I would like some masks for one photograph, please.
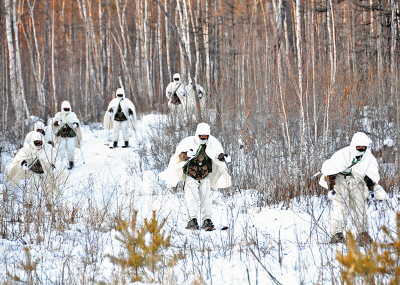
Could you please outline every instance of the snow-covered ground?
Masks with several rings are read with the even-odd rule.
[[[340,268],[335,258],[337,251],[346,252],[346,247],[342,245],[334,246],[326,244],[330,237],[330,220],[331,206],[324,197],[304,198],[289,205],[278,205],[261,209],[255,206],[258,195],[251,189],[238,190],[232,187],[230,196],[222,191],[213,191],[213,221],[217,227],[228,225],[228,231],[217,230],[212,232],[184,230],[187,220],[185,204],[181,184],[175,190],[166,188],[164,183],[158,179],[157,172],[148,167],[147,163],[151,163],[151,158],[145,150],[153,147],[145,140],[161,115],[149,114],[138,120],[138,133],[130,138],[130,148],[121,149],[122,140],[117,149],[109,149],[107,141],[108,132],[99,125],[84,126],[84,135],[82,151],[76,150],[75,155],[76,165],[70,173],[67,184],[63,187],[57,211],[65,211],[58,214],[53,224],[50,212],[42,211],[33,213],[43,215],[41,223],[28,223],[23,207],[15,202],[13,211],[5,211],[10,205],[1,199],[2,212],[14,214],[2,214],[1,230],[3,237],[0,241],[0,282],[15,280],[38,280],[45,284],[110,283],[118,281],[122,283],[123,274],[118,266],[113,265],[106,254],[117,256],[122,250],[115,228],[121,219],[128,219],[135,208],[138,212],[138,221],[151,217],[152,210],[156,210],[159,219],[167,218],[167,222],[163,229],[172,234],[170,252],[183,251],[185,258],[167,270],[153,274],[147,270],[148,278],[154,278],[156,283],[195,284],[308,284],[340,282]],[[384,241],[384,236],[380,228],[384,223],[394,230],[395,216],[398,206],[397,197],[391,197],[389,201],[369,205],[370,234],[376,240]],[[7,168],[12,160],[12,156],[3,156],[3,167]],[[138,146],[138,141],[145,145]],[[32,268],[26,265],[35,264]]]

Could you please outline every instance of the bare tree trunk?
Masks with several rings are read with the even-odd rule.
[[[45,121],[47,121],[47,118],[51,116],[51,109],[50,82],[50,78],[49,57],[49,40],[50,26],[49,5],[49,0],[46,0],[46,21],[45,40],[45,44],[44,65],[45,73],[44,78],[44,82],[43,87],[44,85],[45,105]]]
[[[32,3],[28,0],[29,13],[31,24],[30,30],[31,30],[31,40],[29,37],[23,24],[22,26],[22,30],[24,33],[31,61],[32,71],[34,78],[36,86],[36,90],[38,97],[38,102],[40,102],[39,107],[40,114],[45,117],[46,112],[45,108],[46,104],[46,100],[44,92],[43,80],[42,73],[42,60],[39,47],[37,34],[36,33],[36,23],[34,15],[35,2]]]
[[[391,49],[390,47],[391,55],[391,94],[391,98],[395,98],[397,111],[396,113],[397,129],[397,146],[400,146],[400,114],[399,116],[400,111],[399,98],[397,90],[396,73],[397,69],[396,54],[396,46],[397,28],[396,13],[398,8],[397,5],[397,0],[391,0]],[[400,158],[399,151],[396,152],[396,157],[398,168],[400,168]]]
[[[171,63],[170,52],[170,30],[169,26],[168,19],[169,18],[165,17],[165,26],[166,44],[166,49],[167,63],[167,67],[169,74],[169,78],[171,79],[173,75],[173,68]],[[169,14],[168,10],[169,5],[170,7],[169,0],[165,0],[164,5],[167,14],[168,12]]]
[[[54,34],[55,26],[55,8],[54,10],[55,1],[53,0],[52,15],[52,32],[51,51],[52,73],[53,96],[53,103],[52,105],[54,106],[55,110],[58,110],[58,106],[56,90],[56,82],[55,59],[55,48],[54,50],[55,42],[55,32]]]
[[[302,34],[301,26],[302,28],[301,17],[301,5],[300,7],[301,0],[296,0],[296,25],[297,35],[296,39],[297,53],[298,77],[298,95],[300,106],[300,169],[304,169],[303,167],[304,162],[304,158],[306,158],[306,143],[305,138],[306,128],[304,111],[303,102],[303,77],[302,54],[302,48],[301,44]]]
[[[165,86],[164,81],[163,62],[163,56],[162,52],[163,48],[162,41],[162,23],[161,14],[159,11],[157,14],[157,21],[158,25],[157,34],[158,56],[159,64],[159,75],[160,79],[159,84],[159,92],[160,96],[159,100],[156,101],[161,102],[163,101],[163,97]]]
[[[20,5],[24,4],[20,1],[19,0],[18,7],[16,5],[16,0],[15,0],[13,9],[14,11],[13,15],[14,35],[15,45],[16,67],[18,82],[17,80],[18,84],[19,95],[22,102],[26,117],[27,118],[31,117],[30,116],[29,108],[28,108],[25,95],[24,82],[22,74],[21,57],[20,53],[19,34],[19,30],[20,16],[23,12],[23,7]],[[25,130],[23,128],[23,135]]]
[[[210,46],[211,46],[209,34],[209,5],[208,1],[205,1],[204,6],[205,4],[205,14],[203,28],[203,38],[205,46],[205,55],[206,75],[206,82],[207,90],[210,90],[211,86],[211,72],[210,51]]]
[[[12,101],[15,112],[15,120],[17,129],[22,126],[23,117],[22,110],[22,101],[18,97],[18,92],[16,70],[15,53],[14,46],[15,44],[13,36],[13,29],[12,16],[14,12],[11,7],[10,0],[5,0],[5,8],[6,30],[7,39],[9,58],[10,85],[11,97]]]
[[[330,83],[328,89],[327,95],[325,115],[324,122],[324,127],[325,127],[323,139],[324,153],[326,156],[328,148],[327,142],[330,125],[329,117],[330,115],[329,111],[330,105],[330,100],[334,93],[336,73],[336,54],[335,35],[333,9],[331,0],[327,0],[327,17],[328,39],[329,52],[330,66]]]
[[[150,48],[150,30],[148,24],[148,0],[143,0],[144,2],[144,17],[143,22],[144,44],[144,49],[146,60],[146,76],[148,88],[148,94],[150,103],[150,107],[152,107],[154,103],[154,94],[152,82],[153,80],[151,65],[152,67],[152,58]]]

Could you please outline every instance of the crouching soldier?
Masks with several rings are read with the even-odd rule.
[[[177,147],[175,154],[171,157],[168,168],[158,175],[160,178],[167,182],[167,186],[171,187],[175,187],[179,181],[185,181],[184,187],[185,197],[189,216],[189,220],[186,229],[199,229],[198,219],[201,217],[202,223],[202,227],[211,230],[215,228],[212,219],[212,208],[211,189],[225,188],[231,186],[231,178],[227,171],[227,167],[225,162],[229,163],[231,159],[230,155],[225,154],[221,144],[215,137],[210,135],[210,126],[205,123],[198,124],[195,136],[188,137],[182,140]],[[201,216],[198,215],[199,207],[201,210]]]
[[[8,170],[6,182],[7,181],[11,187],[18,187],[20,183],[21,179],[29,179],[29,183],[27,188],[23,194],[25,205],[29,207],[33,205],[34,201],[38,201],[41,196],[45,197],[46,206],[50,209],[59,195],[59,186],[66,183],[67,176],[64,169],[59,161],[54,148],[45,142],[44,136],[40,132],[35,132],[30,137],[26,144],[18,152],[14,158]]]
[[[24,145],[31,141],[31,137],[35,132],[39,132],[40,133],[44,136],[46,143],[50,144],[50,145],[54,146],[53,140],[51,132],[52,132],[50,127],[46,126],[45,126],[43,122],[39,120],[40,121],[35,122],[34,126],[34,130],[28,133],[26,136],[24,143]]]

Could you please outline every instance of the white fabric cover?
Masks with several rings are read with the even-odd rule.
[[[70,128],[74,130],[77,135],[77,136],[74,137],[74,144],[75,148],[80,148],[82,143],[82,136],[81,125],[80,127],[79,121],[75,113],[71,111],[71,107],[69,102],[67,101],[63,101],[62,104],[61,109],[62,111],[57,113],[54,117],[50,122],[52,126],[53,133],[56,134],[59,129],[61,129],[62,125],[56,126],[54,126],[54,122],[59,121],[60,121],[61,119],[63,126],[66,122]],[[54,135],[52,136],[55,137],[55,143],[60,143],[59,139],[63,139]],[[62,109],[69,106],[70,110],[70,111],[66,112]],[[73,127],[73,123],[78,123],[79,125],[76,129]]]
[[[342,232],[354,225],[357,229],[357,233],[361,233],[368,230],[367,213],[367,205],[366,200],[368,196],[369,192],[364,182],[353,176],[349,176],[345,177],[339,174],[336,178],[335,188],[336,194],[333,199],[333,210],[331,215],[332,223],[331,231],[333,235],[337,233]]]
[[[206,219],[212,219],[212,200],[210,182],[209,176],[201,180],[197,180],[189,176],[187,176],[184,190],[185,194],[185,198],[189,216],[189,220],[196,218],[200,221],[204,221]],[[201,210],[201,217],[199,217],[199,207]]]
[[[27,134],[25,139],[24,144],[25,146],[31,139],[31,137],[33,133],[37,132],[38,129],[43,129],[45,132],[44,138],[47,144],[49,141],[53,141],[51,132],[52,132],[51,128],[49,126],[45,126],[43,122],[41,121],[37,121],[34,125],[34,130],[30,132]]]
[[[6,182],[13,182],[14,186],[19,184],[21,179],[29,179],[32,173],[30,170],[26,171],[22,168],[21,163],[24,159],[29,165],[37,159],[39,160],[41,164],[44,171],[43,176],[56,178],[60,184],[64,184],[66,181],[67,175],[58,158],[56,154],[56,150],[50,145],[45,142],[43,135],[38,132],[32,134],[30,141],[19,150],[13,160],[8,170],[7,175]],[[34,140],[40,140],[43,142],[43,146],[38,147],[34,145]],[[57,171],[53,172],[52,164],[56,166],[56,170]]]
[[[210,136],[210,127],[208,124],[204,123],[199,123],[196,129],[195,137],[194,139],[197,144],[203,144],[207,143],[207,139],[201,139],[200,140],[199,135],[206,135]]]
[[[60,138],[60,140],[58,144],[57,143],[55,147],[57,150],[61,161],[63,161],[65,160],[74,162],[75,146],[75,138]]]
[[[134,104],[129,99],[125,97],[125,93],[123,89],[122,88],[118,88],[116,94],[118,94],[122,93],[124,97],[120,98],[114,98],[109,104],[107,108],[107,110],[104,116],[103,123],[105,129],[114,129],[114,121],[115,123],[114,117],[116,114],[119,102],[121,105],[121,109],[124,114],[127,118],[128,128],[132,129],[136,132],[137,128],[136,121],[136,113]],[[113,110],[113,116],[111,117],[110,118],[109,111],[111,107]],[[131,109],[133,113],[130,120],[129,118],[129,109]],[[121,124],[120,128],[123,132],[124,131]]]
[[[206,102],[205,90],[201,85],[197,84],[195,85],[196,87],[196,92],[194,91],[193,84],[190,79],[189,85],[188,83],[185,88],[187,96],[187,107],[190,108],[189,112],[193,112],[195,110],[197,102],[196,101],[196,95],[199,99],[200,107],[202,112],[206,111],[205,110]]]
[[[179,181],[183,181],[185,176],[183,169],[186,161],[181,161],[179,156],[182,152],[186,152],[190,149],[193,149],[195,153],[201,145],[195,141],[196,136],[191,136],[182,140],[178,145],[175,153],[171,158],[167,169],[159,174],[159,177],[166,182],[168,187],[175,187]],[[212,172],[208,175],[212,189],[225,188],[231,186],[231,178],[227,170],[225,162],[220,162],[217,158],[220,153],[224,153],[223,147],[215,137],[209,135],[207,143],[206,152],[207,156],[212,159]]]
[[[182,105],[182,109],[185,109],[186,107],[186,92],[185,85],[180,81],[174,81],[170,83],[169,83],[166,89],[166,96],[169,102],[168,103],[169,108],[171,108],[175,106],[179,106]],[[179,105],[175,105],[171,103],[172,94],[175,92],[176,89],[176,94],[180,100],[181,102],[181,104]]]
[[[114,141],[118,142],[119,138],[119,130],[122,130],[122,134],[124,141],[129,141],[129,135],[130,137],[128,126],[128,121],[114,121],[113,137],[113,141]]]

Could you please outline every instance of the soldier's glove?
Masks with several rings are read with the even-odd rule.
[[[113,110],[111,107],[109,110],[109,116],[111,117],[113,114]]]
[[[225,154],[224,153],[220,153],[217,158],[218,160],[223,162],[224,160],[225,162]]]
[[[203,96],[203,95],[200,91],[199,93],[199,96],[198,96],[200,100]]]
[[[130,108],[128,111],[129,116],[133,115],[133,112]]]
[[[369,202],[371,202],[375,200],[375,195],[374,191],[369,191],[369,197],[368,198]]]
[[[54,148],[54,143],[52,141],[48,141],[48,144],[52,145]]]
[[[128,116],[129,121],[130,120],[132,119],[132,115],[130,113]]]
[[[55,121],[54,124],[54,126],[57,126],[55,127],[59,126],[59,122],[57,121]]]
[[[194,151],[192,150],[194,149],[189,149],[186,154],[190,160],[191,159],[195,156],[195,155]]]
[[[231,159],[232,160],[230,155],[229,154],[225,154],[224,157],[225,161],[227,164],[231,163]]]
[[[61,120],[58,122],[59,126],[62,126],[63,121]]]
[[[79,123],[73,123],[72,126],[73,124],[73,128],[77,128],[79,125]]]
[[[335,190],[329,190],[327,196],[329,200],[333,200],[333,198],[334,198],[336,194]]]
[[[29,167],[26,161],[24,159],[21,163],[22,167],[25,171],[29,170]]]

